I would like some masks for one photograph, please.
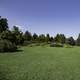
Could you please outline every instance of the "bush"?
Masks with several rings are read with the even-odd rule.
[[[13,52],[17,50],[17,46],[9,41],[10,40],[0,40],[0,52]]]
[[[63,47],[64,45],[60,43],[52,43],[51,42],[50,47]]]
[[[45,46],[49,43],[41,43],[40,46]]]
[[[23,46],[27,46],[33,43],[30,41],[24,41]]]
[[[65,48],[72,48],[74,47],[68,44],[65,44]]]

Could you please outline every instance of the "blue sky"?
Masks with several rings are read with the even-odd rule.
[[[48,33],[52,36],[54,36],[58,33],[62,33],[66,35],[67,37],[72,36],[75,38],[79,35],[77,34],[80,33],[80,0],[0,0],[0,14],[3,18],[4,17],[8,18],[8,20],[10,28],[12,28],[13,25],[15,25],[19,26],[22,31],[24,31],[28,30],[32,32],[32,33],[36,32],[37,34],[44,33],[44,34]]]

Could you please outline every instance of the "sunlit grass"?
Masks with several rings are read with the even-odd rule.
[[[0,56],[0,75],[2,79],[0,79],[1,80],[76,80],[80,80],[80,49],[79,47],[65,48],[56,48],[50,47],[37,46],[33,47],[22,47],[21,50],[23,51],[12,53],[1,53]],[[4,75],[6,78],[4,79]]]

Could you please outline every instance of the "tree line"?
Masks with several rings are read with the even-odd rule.
[[[75,41],[74,38],[72,36],[68,38],[65,38],[67,37],[63,34],[57,34],[55,37],[51,36],[48,34],[44,35],[46,34],[42,34],[38,35],[37,33],[31,34],[32,33],[27,30],[24,32],[21,31],[18,26],[13,26],[12,30],[10,30],[8,24],[8,20],[5,18],[0,17],[0,51],[5,51],[3,50],[8,51],[6,50],[10,51],[9,50],[8,48],[12,48],[12,51],[16,50],[18,48],[15,46],[21,45],[25,45],[23,44],[27,45],[29,43],[44,43],[42,42],[51,43],[51,42],[55,43],[68,44],[73,46],[77,45],[75,46],[80,46],[80,33],[77,39]],[[7,49],[5,48],[8,47]]]

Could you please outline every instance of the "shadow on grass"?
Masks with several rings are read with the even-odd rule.
[[[23,52],[23,50],[19,49],[15,50],[17,51],[10,51],[6,53],[15,53],[18,52],[16,53],[20,52]],[[5,53],[7,52],[3,52]]]
[[[17,52],[23,52],[23,50],[19,49],[15,50],[17,51],[10,51],[0,52],[0,54],[5,53],[3,54],[8,53],[17,53],[15,52],[19,53]]]

